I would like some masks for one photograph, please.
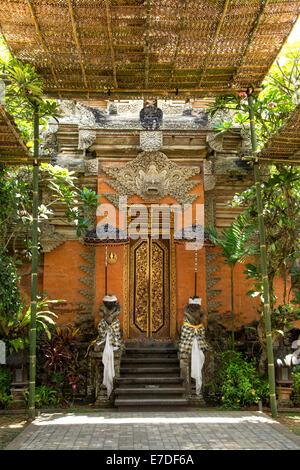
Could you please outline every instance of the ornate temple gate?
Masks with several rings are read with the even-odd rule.
[[[170,339],[170,302],[169,304],[170,289],[169,240],[152,240],[150,237],[146,239],[140,239],[131,243],[130,250],[130,283],[129,338],[138,340],[149,339]]]
[[[132,239],[130,244],[127,248],[124,277],[125,281],[124,324],[123,332],[124,338],[130,341],[169,341],[175,338],[176,324],[176,282],[175,249],[173,237],[174,223],[173,216],[163,209],[160,221],[155,227],[157,231],[155,237],[151,236],[151,207],[147,203],[143,206],[148,208],[148,213],[143,216],[141,225],[140,238]],[[130,224],[134,217],[128,216],[129,234],[130,232]]]

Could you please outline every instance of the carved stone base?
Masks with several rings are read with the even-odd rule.
[[[87,394],[88,399],[93,402],[95,407],[114,407],[114,387],[110,397],[107,397],[107,392],[106,387],[102,384],[103,380],[103,373],[104,367],[102,362],[103,348],[102,351],[92,351],[89,353],[88,364]],[[114,358],[115,378],[120,377],[120,371],[121,351],[114,351]]]
[[[183,385],[185,389],[185,397],[188,399],[189,405],[194,406],[194,405],[201,406],[205,406],[205,401],[202,392],[198,395],[196,394],[195,381],[191,377],[191,360],[190,355],[180,354],[180,365],[181,375],[184,379]]]

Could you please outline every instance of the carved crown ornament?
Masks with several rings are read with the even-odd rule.
[[[119,203],[119,196],[128,196],[139,195],[143,200],[151,202],[158,201],[168,195],[172,197],[180,204],[191,204],[200,195],[187,193],[199,183],[196,181],[187,181],[192,177],[200,173],[200,167],[194,167],[180,166],[169,160],[167,156],[161,152],[149,152],[145,151],[140,153],[134,160],[120,167],[111,167],[102,166],[102,170],[110,179],[104,181],[118,193],[116,194],[108,193],[102,194],[117,207]]]

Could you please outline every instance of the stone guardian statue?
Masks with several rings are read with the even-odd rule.
[[[103,298],[103,302],[99,309],[99,313],[102,317],[98,325],[98,336],[95,345],[95,351],[100,349],[101,344],[105,344],[102,356],[102,362],[104,366],[103,379],[103,385],[105,385],[107,389],[107,396],[108,398],[112,393],[115,374],[114,351],[122,350],[123,343],[121,333],[119,318],[121,311],[120,305],[115,296],[107,295]]]
[[[184,309],[184,315],[179,346],[180,358],[191,358],[191,377],[195,379],[196,383],[196,395],[200,395],[202,383],[202,370],[205,359],[204,352],[209,348],[205,338],[205,329],[203,323],[204,315],[204,311],[201,305],[201,299],[197,297],[191,297]]]
[[[110,343],[114,349],[121,349],[123,345],[122,336],[120,327],[119,316],[121,312],[121,308],[116,296],[111,295],[107,295],[103,298],[103,302],[99,308],[99,314],[101,318],[97,326],[98,334],[95,345],[95,350],[99,350],[101,345],[105,342],[106,336],[109,332],[109,337]]]

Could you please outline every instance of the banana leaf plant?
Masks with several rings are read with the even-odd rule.
[[[223,229],[220,235],[214,227],[208,227],[207,229],[210,240],[221,248],[221,255],[224,259],[224,263],[228,265],[230,269],[230,280],[231,302],[231,313],[232,335],[232,348],[234,349],[235,320],[234,305],[234,269],[237,263],[243,263],[252,255],[256,253],[257,249],[257,245],[252,243],[250,239],[254,232],[254,227],[250,223],[248,218],[241,214],[233,221],[228,229]]]
[[[1,335],[8,348],[9,353],[16,352],[24,349],[26,344],[29,344],[28,329],[29,331],[31,316],[31,305],[27,306],[23,303],[15,313],[12,318],[7,319],[5,323],[1,323]],[[51,338],[50,326],[55,326],[55,322],[54,318],[58,318],[54,312],[50,310],[49,304],[64,302],[63,300],[51,300],[37,296],[37,314],[36,318],[37,326],[37,331],[44,331],[48,338]]]

